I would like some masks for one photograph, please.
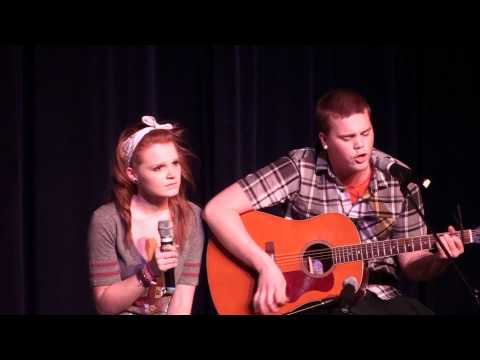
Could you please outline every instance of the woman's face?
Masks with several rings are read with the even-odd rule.
[[[181,167],[179,162],[179,158],[177,150],[175,146],[171,141],[167,143],[159,143],[149,146],[141,151],[138,155],[139,164],[134,167],[130,172],[137,180],[138,189],[140,194],[144,194],[148,196],[167,198],[175,196],[178,194],[181,182]]]

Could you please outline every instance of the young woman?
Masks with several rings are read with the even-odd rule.
[[[121,133],[116,149],[113,167],[113,184],[112,201],[98,208],[92,216],[89,232],[89,248],[91,281],[97,311],[102,314],[190,314],[195,290],[198,280],[204,237],[199,207],[186,199],[186,186],[193,183],[191,172],[187,161],[192,155],[185,146],[182,136],[183,130],[172,123],[158,124],[153,116],[143,116],[141,122],[126,129]],[[173,232],[174,245],[167,245],[161,248],[158,227],[160,220]],[[172,295],[165,290],[165,273],[168,269],[175,272],[175,290]]]

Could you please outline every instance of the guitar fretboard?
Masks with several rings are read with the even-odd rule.
[[[341,246],[332,248],[333,263],[344,263],[362,260],[368,260],[385,257],[422,250],[429,250],[434,248],[436,241],[433,235],[426,235],[417,237],[393,239],[360,244],[361,245]],[[474,243],[472,230],[464,230],[463,235],[464,243]],[[461,231],[454,233],[461,238]],[[438,235],[440,236],[448,233],[443,233]]]

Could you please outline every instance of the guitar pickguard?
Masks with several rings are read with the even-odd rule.
[[[292,271],[284,273],[287,284],[287,296],[291,302],[295,301],[306,292],[317,290],[318,291],[326,292],[332,289],[334,285],[334,276],[332,272],[327,275],[323,277],[314,277],[306,275],[303,271]]]

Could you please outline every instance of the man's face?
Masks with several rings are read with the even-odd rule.
[[[328,156],[335,174],[342,179],[348,179],[354,175],[368,170],[374,141],[374,133],[368,113],[365,111],[362,113],[357,113],[347,117],[335,119],[330,122],[330,129],[328,134],[320,133],[319,136],[322,143],[328,145]]]

